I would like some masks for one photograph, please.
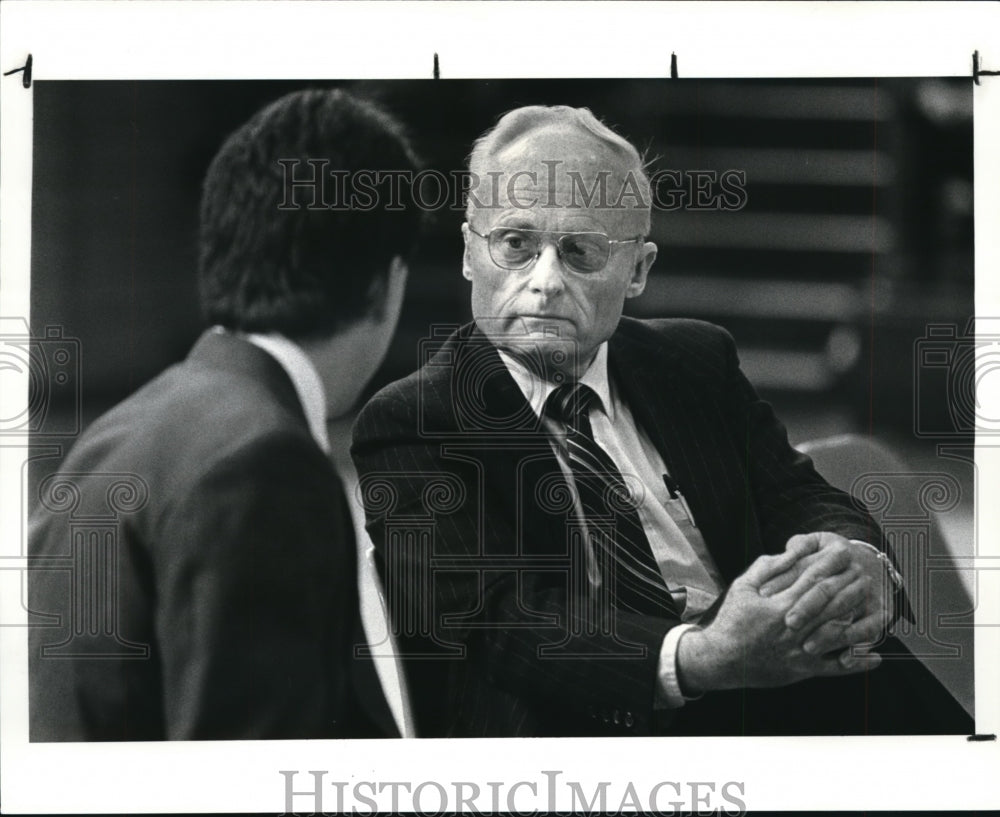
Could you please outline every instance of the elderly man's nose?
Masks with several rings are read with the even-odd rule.
[[[561,291],[564,286],[564,272],[555,246],[551,244],[545,244],[542,248],[538,257],[530,268],[529,286],[534,291],[549,294]]]

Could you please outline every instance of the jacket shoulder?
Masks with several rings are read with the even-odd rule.
[[[739,364],[735,343],[729,332],[722,327],[705,321],[690,319],[664,319],[642,320],[623,318],[612,341],[612,348],[625,359],[650,357],[678,372],[704,383],[712,383],[721,378],[726,379]]]
[[[732,335],[724,328],[709,322],[695,319],[679,318],[639,319],[623,317],[618,328],[618,334],[638,340],[657,341],[685,345],[695,343],[718,345],[733,345]]]
[[[455,331],[443,341],[426,349],[427,360],[420,368],[410,374],[383,387],[363,406],[354,425],[354,444],[373,438],[379,438],[405,431],[416,433],[420,420],[430,421],[431,427],[450,426],[454,369],[455,362],[465,344],[470,327],[466,326]]]

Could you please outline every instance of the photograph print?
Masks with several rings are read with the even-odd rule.
[[[5,327],[9,349],[30,349],[32,454],[21,483],[28,516],[29,713],[31,742],[440,737],[557,737],[973,734],[975,576],[958,567],[976,554],[974,293],[972,87],[968,78],[776,80],[35,81],[30,322]]]

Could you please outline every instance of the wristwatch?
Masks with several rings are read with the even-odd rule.
[[[896,593],[902,591],[904,583],[902,576],[886,553],[880,550],[869,543],[861,540],[851,540],[853,543],[865,546],[870,549],[883,565]]]

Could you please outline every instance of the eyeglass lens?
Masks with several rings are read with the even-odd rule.
[[[488,241],[491,258],[501,267],[514,270],[524,268],[540,254],[544,233],[506,228],[496,228],[490,232]],[[606,265],[610,252],[609,238],[601,233],[573,233],[560,235],[557,242],[559,256],[571,269],[583,273],[598,272]]]

